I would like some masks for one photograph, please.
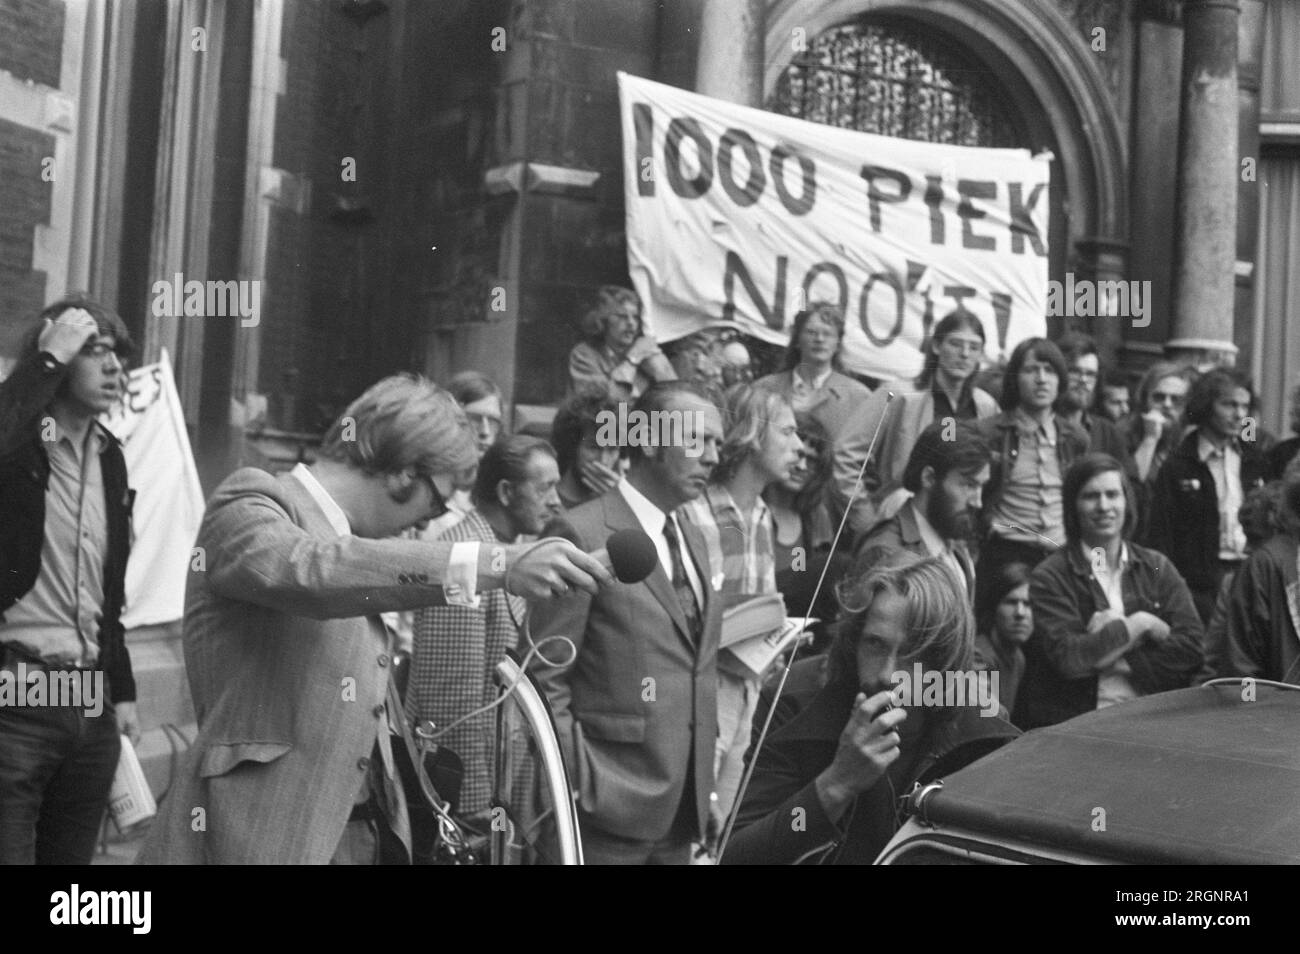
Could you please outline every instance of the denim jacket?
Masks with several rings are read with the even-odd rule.
[[[991,519],[1000,502],[1006,478],[1018,458],[1021,430],[1014,409],[977,422],[977,429],[989,444],[992,455],[990,463],[990,478],[983,494],[982,526],[983,536],[989,535]],[[1062,478],[1070,465],[1075,459],[1088,452],[1090,439],[1088,433],[1057,415],[1052,415],[1057,431],[1056,449]]]

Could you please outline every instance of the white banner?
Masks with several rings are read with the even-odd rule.
[[[122,619],[126,629],[175,621],[183,616],[185,587],[192,549],[203,513],[204,501],[169,360],[164,350],[159,363],[130,371],[126,399],[103,419],[109,430],[123,442],[130,486],[136,491],[133,520],[134,538],[125,581],[125,608]]]
[[[991,361],[1026,337],[1046,334],[1049,156],[1034,157],[1026,150],[946,146],[850,131],[741,106],[619,73],[629,265],[634,286],[645,302],[647,325],[663,343],[713,325],[728,324],[768,342],[786,345],[792,319],[810,300],[840,303],[847,318],[843,357],[848,369],[885,380],[913,376],[920,370],[925,331],[960,304],[982,320]]]

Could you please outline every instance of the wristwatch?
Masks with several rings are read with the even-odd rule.
[[[48,351],[42,351],[38,353],[38,359],[40,366],[45,373],[50,374],[56,373],[63,368],[63,364]]]

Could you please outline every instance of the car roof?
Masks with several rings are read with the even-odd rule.
[[[952,827],[1072,850],[1096,858],[1139,863],[1300,863],[1300,692],[1258,683],[1248,687],[1235,683],[1161,693],[1092,712],[1055,726],[1033,730],[944,780],[944,785],[924,801],[924,818],[942,828]]]

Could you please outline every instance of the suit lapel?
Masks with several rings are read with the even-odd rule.
[[[686,547],[692,561],[701,585],[702,602],[700,606],[701,621],[706,620],[710,601],[713,595],[711,591],[712,582],[709,570],[711,566],[706,545],[700,532],[688,520],[679,520]]]
[[[660,561],[656,560],[655,568],[644,582],[648,589],[669,615],[682,638],[691,644],[687,623],[671,581]],[[603,497],[607,527],[612,531],[631,528],[645,530],[621,494],[616,490]]]

